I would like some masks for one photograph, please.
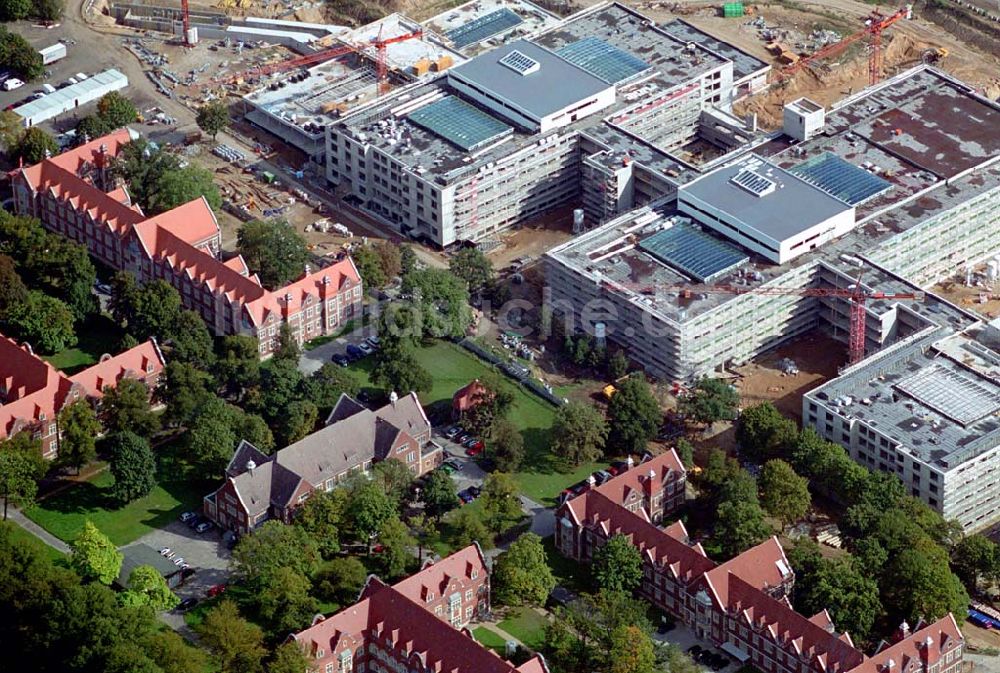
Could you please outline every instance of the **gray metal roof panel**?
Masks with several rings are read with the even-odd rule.
[[[809,229],[821,222],[852,208],[845,203],[772,163],[754,154],[742,160],[722,167],[680,188],[681,194],[688,194],[737,219],[749,227],[779,242]],[[732,178],[749,168],[776,184],[775,190],[762,196],[756,196],[733,182]]]
[[[518,40],[481,55],[450,70],[448,77],[467,82],[533,117],[541,118],[566,107],[578,101],[608,89],[612,86],[545,48],[525,40]],[[523,76],[499,62],[514,50],[539,63],[538,69]]]

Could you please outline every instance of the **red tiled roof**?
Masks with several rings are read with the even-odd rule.
[[[131,133],[126,127],[115,131],[70,150],[63,152],[58,155],[46,160],[74,174],[78,172],[83,165],[90,164],[94,165],[99,161],[101,154],[101,146],[105,147],[107,156],[114,157],[120,153],[122,147],[132,141]]]
[[[156,343],[151,339],[114,357],[109,357],[94,365],[70,377],[70,381],[81,385],[88,396],[96,398],[102,397],[104,386],[115,386],[122,377],[130,375],[136,378],[142,378],[163,371],[165,363]]]
[[[477,572],[477,577],[484,577],[487,571],[485,560],[478,545],[472,544],[435,563],[427,565],[419,572],[395,584],[393,588],[412,600],[419,602],[425,602],[425,589],[431,589],[438,597],[442,594],[454,578],[464,578],[471,581],[473,571]]]
[[[729,605],[728,589],[730,576],[736,576],[760,591],[776,587],[789,580],[792,573],[789,563],[777,538],[773,536],[764,542],[742,553],[705,574],[705,579],[709,584],[719,604],[726,609]]]
[[[668,566],[674,574],[685,582],[691,581],[715,567],[715,563],[706,557],[700,549],[689,546],[655,526],[646,519],[625,509],[596,489],[584,493],[563,505],[579,522],[599,526],[607,537],[617,534],[629,536],[645,557],[653,560],[657,566]]]
[[[792,609],[785,601],[774,599],[730,571],[728,578],[728,610],[742,618],[750,627],[767,629],[778,642],[789,643],[798,651],[809,656],[810,663],[832,673],[848,671],[862,663],[864,655],[847,642]]]
[[[854,668],[849,673],[886,673],[890,670],[905,673],[912,661],[922,662],[926,661],[928,665],[933,665],[939,658],[963,642],[963,637],[953,616],[950,614],[936,622],[917,631],[907,638],[891,646],[884,649]],[[891,659],[894,665],[891,669],[887,666]]]
[[[685,473],[685,469],[673,448],[670,450],[634,466],[630,469],[614,477],[595,489],[612,500],[620,504],[624,503],[632,491],[646,492],[661,490],[663,484],[671,472]]]
[[[28,422],[34,422],[43,416],[47,419],[54,419],[71,385],[69,381],[50,365],[6,336],[0,335],[0,389],[3,393],[0,398],[0,438],[9,437],[17,420],[22,419]]]
[[[486,392],[486,388],[480,383],[478,379],[475,379],[454,393],[452,402],[453,408],[458,411],[463,412],[473,407],[476,400]]]
[[[307,297],[323,298],[329,293],[337,293],[348,287],[353,287],[361,282],[360,275],[351,258],[347,257],[331,265],[309,273],[293,283],[272,292],[267,292],[262,296],[247,303],[246,308],[248,314],[257,326],[263,324],[272,313],[280,316],[286,312],[293,313],[300,309]]]
[[[200,197],[179,206],[171,210],[148,219],[142,223],[142,227],[157,226],[169,232],[181,240],[193,246],[200,244],[213,237],[219,233],[218,223],[214,214],[204,197]]]

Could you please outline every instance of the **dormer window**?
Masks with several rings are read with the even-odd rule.
[[[473,580],[477,580],[478,578],[478,570],[473,569],[471,573],[471,579]]]

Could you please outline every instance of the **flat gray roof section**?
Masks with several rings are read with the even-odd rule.
[[[756,155],[750,155],[738,161],[720,168],[680,188],[679,196],[689,195],[713,207],[759,232],[779,242],[810,229],[820,223],[851,208],[843,202],[815,187],[776,165]],[[750,170],[774,184],[773,189],[759,196],[733,182],[733,178]]]
[[[681,19],[675,19],[658,26],[665,32],[685,42],[693,42],[733,62],[734,78],[738,80],[749,75],[768,69],[768,64],[731,44],[715,37]]]
[[[539,119],[608,89],[610,85],[593,75],[561,58],[547,49],[525,40],[518,40],[481,55],[448,71],[448,76],[465,83],[511,105],[515,109]],[[539,67],[530,69],[523,75],[500,61],[515,51],[537,63]]]
[[[449,96],[424,106],[409,114],[409,120],[429,130],[468,152],[481,148],[513,133],[513,128],[455,96]]]
[[[954,369],[948,369],[936,363],[919,371],[896,384],[898,390],[954,421],[964,426],[971,424],[996,412],[1000,407],[1000,387],[985,381],[973,379]]]

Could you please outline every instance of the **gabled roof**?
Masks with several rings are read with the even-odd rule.
[[[245,439],[241,440],[227,466],[225,471],[228,476],[235,476],[247,470],[250,463],[252,462],[256,465],[261,465],[273,458],[265,454]]]
[[[376,415],[412,436],[418,436],[423,433],[431,431],[431,425],[415,392],[411,392],[387,404],[375,411]]]
[[[326,420],[327,425],[343,420],[358,413],[365,411],[367,408],[362,404],[345,393],[341,394]]]
[[[472,545],[425,569],[416,575],[390,587],[374,577],[370,578],[357,603],[329,617],[315,622],[311,627],[291,636],[314,658],[321,649],[327,656],[342,652],[347,642],[368,640],[371,636],[390,641],[390,646],[419,658],[421,667],[441,673],[548,673],[543,660],[537,655],[520,667],[515,667],[475,641],[466,630],[457,630],[425,608],[419,595],[412,596],[418,580],[431,580],[445,570],[461,567],[470,562],[484,562],[478,548]]]
[[[932,624],[920,629],[905,639],[880,651],[852,669],[849,673],[886,673],[890,672],[907,673],[910,661],[925,662],[930,666],[938,661],[940,657],[963,643],[963,637],[953,616],[950,614]],[[894,664],[888,667],[890,661]]]
[[[72,385],[69,380],[49,364],[9,338],[0,334],[0,438],[10,437],[20,418],[29,423],[42,419],[54,419]]]
[[[415,602],[422,603],[426,600],[427,590],[431,590],[436,596],[441,596],[453,579],[471,582],[473,574],[478,578],[484,577],[487,572],[486,561],[478,545],[472,544],[435,563],[428,564],[420,571],[396,584],[392,587]]]
[[[621,474],[614,477],[595,489],[617,503],[624,504],[633,491],[645,495],[662,489],[663,484],[671,473],[684,475],[686,471],[673,448],[666,452],[642,462]]]
[[[361,283],[360,275],[350,257],[345,258],[315,272],[309,271],[300,279],[284,287],[271,292],[267,292],[256,298],[247,302],[246,311],[253,324],[262,325],[271,314],[281,315],[298,311],[309,301],[317,302],[328,296],[356,286]]]
[[[173,209],[150,218],[141,225],[145,227],[155,226],[169,232],[181,240],[193,246],[197,245],[219,234],[219,228],[215,215],[203,196],[178,206]],[[151,254],[156,255],[157,251],[153,250]]]
[[[740,554],[706,573],[705,578],[710,585],[720,606],[725,610],[729,605],[729,577],[736,576],[756,589],[762,591],[779,586],[790,581],[794,576],[781,546],[776,537],[773,536],[764,542]]]
[[[166,364],[155,340],[151,339],[119,355],[102,358],[100,362],[70,377],[71,382],[81,385],[84,392],[90,397],[99,398],[103,396],[104,386],[115,386],[123,377],[142,378],[162,372]]]
[[[862,663],[864,655],[847,642],[792,609],[787,602],[770,597],[759,589],[730,572],[728,576],[728,611],[749,626],[758,629],[763,628],[771,632],[772,637],[780,642],[791,643],[794,648],[808,657],[811,664],[831,673],[848,671]]]

